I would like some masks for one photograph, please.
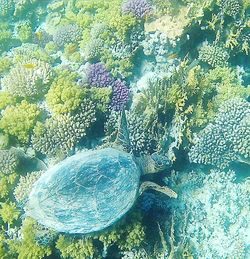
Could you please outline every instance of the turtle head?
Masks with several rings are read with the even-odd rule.
[[[171,166],[171,162],[168,157],[165,156],[157,152],[156,152],[151,155],[152,162],[155,169],[154,171],[157,172],[161,171]]]
[[[165,156],[157,152],[156,152],[151,155],[146,155],[139,158],[137,158],[137,162],[140,166],[144,174],[151,174],[159,172],[171,166],[171,161]]]

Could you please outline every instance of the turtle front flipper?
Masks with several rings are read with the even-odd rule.
[[[177,198],[177,193],[175,192],[171,189],[166,186],[161,186],[153,182],[147,181],[146,181],[142,183],[139,190],[139,194],[141,195],[144,191],[148,189],[152,189],[162,193],[170,197],[171,198]]]

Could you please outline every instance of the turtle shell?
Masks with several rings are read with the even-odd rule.
[[[140,177],[140,171],[133,159],[133,156],[125,152],[117,150],[113,148],[106,148],[99,150],[81,152],[66,159],[51,168],[42,175],[35,183],[29,196],[25,210],[27,216],[35,218],[38,222],[59,232],[74,233],[80,233],[85,234],[101,230],[111,225],[124,215],[132,206],[137,196]]]

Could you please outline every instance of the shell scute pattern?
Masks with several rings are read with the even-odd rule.
[[[27,214],[36,218],[48,227],[55,228],[61,232],[74,233],[89,233],[101,230],[111,225],[124,215],[133,205],[137,195],[140,177],[140,171],[133,159],[132,155],[112,148],[107,148],[100,150],[82,152],[66,159],[46,172],[36,183],[30,196],[26,210]]]

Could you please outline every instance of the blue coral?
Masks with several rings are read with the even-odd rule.
[[[90,86],[99,87],[107,87],[112,85],[113,79],[111,75],[102,63],[98,63],[94,64],[91,64],[88,69],[87,74],[87,79]]]
[[[146,0],[129,0],[125,2],[124,2],[122,6],[122,12],[125,13],[130,13],[134,15],[139,18],[143,18],[148,15],[153,11],[153,8],[151,4]]]
[[[129,94],[130,92],[124,81],[122,81],[119,79],[115,81],[113,85],[113,94],[111,102],[111,109],[117,111],[121,111],[126,105],[129,99]]]

